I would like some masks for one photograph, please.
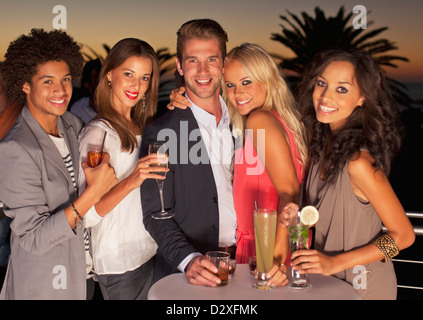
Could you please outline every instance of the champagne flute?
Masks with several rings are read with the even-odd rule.
[[[165,160],[158,158],[158,162],[150,164],[150,167],[158,166],[168,168],[168,159],[167,155],[166,150],[167,150],[166,146],[164,142],[155,142],[149,144],[149,148],[148,153],[151,154],[155,153],[162,154],[166,155]],[[164,180],[155,179],[159,188],[159,192],[161,204],[161,211],[152,214],[152,218],[157,219],[168,219],[173,217],[175,213],[164,210],[164,206],[163,193],[163,188]],[[166,176],[166,172],[155,172],[161,175]]]

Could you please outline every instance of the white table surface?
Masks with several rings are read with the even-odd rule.
[[[152,286],[148,294],[148,300],[361,300],[360,296],[354,288],[346,282],[331,276],[326,276],[318,274],[311,274],[307,276],[312,286],[311,288],[301,289],[295,289],[287,287],[278,287],[270,291],[254,289],[252,286],[255,280],[253,275],[249,272],[248,264],[238,264],[234,276],[229,281],[228,285],[215,288],[193,285],[189,284],[184,274],[180,273],[172,274],[161,279]]]

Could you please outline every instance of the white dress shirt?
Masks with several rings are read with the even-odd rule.
[[[196,105],[187,97],[192,104],[191,109],[200,129],[201,135],[207,151],[215,182],[218,195],[219,223],[219,247],[231,246],[236,243],[235,232],[237,226],[236,219],[236,215],[234,207],[233,192],[231,180],[232,175],[231,170],[231,162],[234,149],[231,131],[229,126],[230,122],[229,113],[226,105],[222,97],[219,97],[222,111],[222,116],[218,124],[216,122],[216,117]],[[187,264],[193,258],[200,253],[193,253],[185,258],[178,267],[179,271],[184,271]]]
[[[219,96],[222,112],[222,116],[218,124],[216,122],[216,117],[196,105],[188,99],[192,105],[191,109],[197,121],[201,134],[204,143],[206,148],[213,173],[214,178],[218,195],[219,219],[219,246],[223,247],[235,244],[236,216],[234,207],[233,192],[231,178],[231,162],[234,149],[231,131],[229,126],[230,120],[227,107],[223,99]]]

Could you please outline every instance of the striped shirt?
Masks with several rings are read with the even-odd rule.
[[[76,192],[77,190],[77,186],[76,181],[73,164],[71,156],[64,139],[62,136],[58,137],[57,137],[50,135],[49,136],[52,140],[56,146],[61,155],[64,162],[68,170],[75,189]]]
[[[69,150],[63,137],[60,132],[60,137],[56,137],[51,135],[48,135],[56,146],[68,170],[76,192],[78,194],[78,190],[75,175],[72,159]],[[92,267],[92,258],[90,252],[90,236],[89,231],[84,227],[84,246],[86,254],[86,274],[90,274]],[[88,279],[91,276],[87,276]]]
[[[67,168],[71,177],[72,182],[75,189],[75,191],[77,191],[77,187],[76,182],[74,170],[72,160],[70,153],[69,152],[66,156],[62,157]]]

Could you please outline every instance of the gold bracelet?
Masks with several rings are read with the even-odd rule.
[[[391,260],[394,257],[399,254],[399,250],[398,246],[393,238],[388,234],[383,234],[383,235],[376,239],[372,244],[376,245],[383,255],[384,257],[384,262]]]

